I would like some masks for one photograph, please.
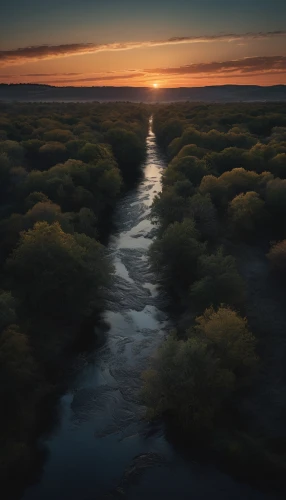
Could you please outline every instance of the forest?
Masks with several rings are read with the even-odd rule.
[[[286,318],[285,312],[286,242],[286,104],[176,104],[158,106],[154,114],[154,130],[158,143],[169,161],[162,179],[162,192],[156,196],[152,210],[152,220],[159,230],[149,252],[152,265],[157,274],[161,288],[168,291],[176,325],[153,359],[150,370],[145,370],[143,394],[150,420],[164,417],[171,431],[181,436],[182,443],[201,450],[205,446],[228,468],[244,479],[274,481],[277,488],[285,487],[286,457],[285,340]]]
[[[102,243],[110,229],[110,216],[119,197],[139,175],[146,148],[145,140],[148,129],[149,113],[145,106],[128,104],[55,104],[2,104],[0,106],[0,269],[1,280],[0,301],[0,391],[1,404],[0,427],[0,470],[6,478],[20,470],[24,474],[33,458],[33,445],[38,436],[45,412],[59,386],[59,381],[64,374],[70,346],[93,324],[104,303],[104,291],[113,273],[113,266]]]
[[[143,371],[140,397],[147,408],[146,421],[151,422],[164,421],[168,432],[189,449],[208,452],[227,469],[243,479],[274,482],[278,489],[285,489],[286,457],[286,340],[286,105],[282,103],[234,103],[230,104],[180,103],[167,104],[95,103],[38,103],[0,103],[0,396],[1,400],[0,461],[1,474],[11,479],[20,469],[24,476],[34,459],[34,446],[41,432],[43,416],[56,399],[67,369],[72,346],[93,328],[105,306],[106,289],[112,281],[114,266],[106,251],[105,242],[111,231],[112,216],[120,198],[138,183],[146,155],[146,140],[151,114],[157,144],[168,165],[163,171],[161,192],[156,194],[150,215],[156,234],[147,256],[157,280],[159,293],[168,297],[167,312],[175,325]]]

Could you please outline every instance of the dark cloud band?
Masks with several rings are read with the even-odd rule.
[[[13,50],[4,50],[0,51],[0,66],[7,66],[17,64],[23,64],[30,61],[48,59],[101,52],[130,50],[139,48],[171,45],[200,43],[223,42],[233,42],[247,40],[267,39],[277,37],[286,37],[286,31],[274,31],[270,32],[260,32],[256,33],[250,32],[242,34],[228,33],[230,34],[220,34],[209,36],[199,36],[173,37],[165,40],[153,41],[132,42],[103,44],[83,43],[79,43],[56,45],[53,46],[49,45],[34,46],[22,48],[18,48]]]

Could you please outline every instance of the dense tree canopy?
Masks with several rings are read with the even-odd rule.
[[[37,417],[44,401],[54,386],[56,373],[63,361],[65,352],[89,321],[97,315],[103,304],[104,290],[114,270],[99,239],[108,232],[111,212],[123,188],[122,177],[134,173],[134,178],[140,174],[141,163],[145,155],[145,140],[148,128],[149,112],[145,106],[136,104],[25,103],[0,103],[0,262],[1,284],[0,299],[0,395],[1,399],[0,468],[6,475],[10,466],[18,465],[23,472],[32,457],[31,451],[38,431]]]

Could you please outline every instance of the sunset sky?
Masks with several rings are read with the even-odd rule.
[[[224,84],[256,84],[261,85],[286,84],[286,0],[45,0],[9,0],[0,6],[0,82],[15,83],[45,83],[57,85],[90,86],[96,85],[131,86],[152,86],[156,84],[161,87],[198,86]]]

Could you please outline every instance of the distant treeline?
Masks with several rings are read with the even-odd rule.
[[[37,435],[39,411],[45,398],[51,394],[57,384],[65,350],[74,340],[82,325],[102,308],[103,292],[113,272],[112,264],[106,256],[104,247],[99,241],[101,231],[108,222],[108,217],[125,184],[139,174],[145,155],[145,141],[148,129],[149,110],[141,105],[123,104],[0,104],[0,318],[0,468],[4,475],[15,474],[13,466],[20,465],[24,473],[32,456],[31,447]]]
[[[199,87],[164,88],[136,87],[115,87],[109,86],[99,87],[74,87],[70,86],[62,87],[57,87],[49,85],[32,84],[0,84],[0,100],[5,100],[12,101],[16,100],[33,101],[66,101],[70,100],[81,101],[117,101],[156,102],[186,101],[219,102],[256,101],[286,101],[286,85],[264,86],[263,87],[252,85],[230,85]]]
[[[173,429],[191,443],[210,445],[213,451],[245,476],[261,480],[262,469],[264,479],[275,478],[280,486],[285,481],[286,463],[286,446],[282,435],[276,440],[280,442],[279,452],[268,435],[264,436],[260,416],[254,424],[242,404],[253,383],[259,383],[259,372],[264,369],[263,358],[259,360],[259,329],[251,331],[246,315],[247,285],[239,272],[235,256],[236,250],[242,245],[264,249],[270,262],[270,271],[284,292],[286,281],[286,104],[192,105],[187,103],[158,106],[154,116],[154,130],[159,144],[167,156],[169,164],[163,175],[163,190],[156,197],[152,210],[152,219],[159,228],[159,235],[151,247],[150,259],[163,287],[168,291],[178,319],[178,329],[172,333],[159,350],[150,370],[145,372],[143,396],[148,408],[149,418],[164,416]],[[270,346],[275,341],[270,330],[263,341]],[[270,380],[268,390],[277,391],[275,383]],[[282,365],[280,383],[285,388]]]

